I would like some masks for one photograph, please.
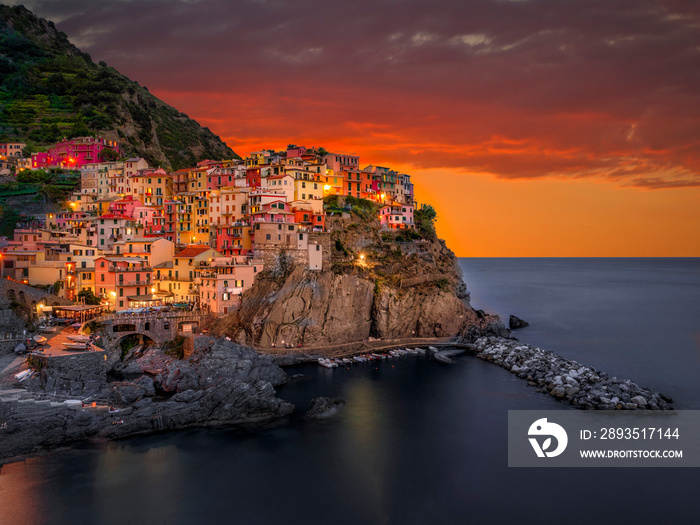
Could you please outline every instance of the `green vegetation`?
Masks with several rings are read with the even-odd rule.
[[[418,231],[422,237],[431,240],[437,240],[437,235],[435,229],[434,224],[437,219],[437,213],[431,205],[422,205],[419,209],[414,212],[414,221]]]
[[[53,23],[43,21],[21,6],[14,7],[0,6],[0,131],[11,140],[22,140],[35,151],[64,138],[107,134],[120,140],[125,154],[143,156],[152,166],[162,165],[176,169],[190,166],[205,158],[215,160],[238,157],[220,138],[185,115],[151,95],[147,89],[132,81],[104,63],[95,64],[90,57],[71,44],[64,33],[56,31]],[[108,153],[109,158],[115,158],[116,152]]]
[[[88,322],[83,326],[83,333],[88,335],[91,334],[98,332],[96,331],[100,328],[100,324],[96,321],[92,320]]]
[[[12,237],[17,224],[21,218],[19,212],[11,208],[7,207],[3,207],[0,211],[0,235],[8,237]]]
[[[123,360],[127,355],[132,348],[139,344],[140,338],[139,334],[130,334],[121,339],[120,344],[121,352],[120,359]]]
[[[324,210],[332,212],[341,212],[350,213],[357,218],[367,221],[375,218],[379,208],[378,205],[369,200],[350,196],[329,195],[324,198]]]
[[[47,361],[45,357],[37,356],[31,354],[27,356],[26,360],[28,368],[36,371],[40,371],[47,366]]]
[[[101,301],[99,297],[95,296],[92,290],[88,289],[85,289],[78,292],[77,296],[80,301],[83,297],[86,305],[100,305]]]
[[[47,171],[43,170],[38,170],[34,171],[26,170],[18,174],[15,182],[0,184],[0,198],[20,196],[33,194],[47,202],[58,203],[65,201],[72,192],[76,190],[80,182],[80,177],[79,172],[73,171],[66,171],[58,169],[52,169]]]
[[[177,359],[184,359],[184,355],[185,337],[181,336],[177,336],[174,340],[163,343],[162,346],[163,352],[168,355]]]

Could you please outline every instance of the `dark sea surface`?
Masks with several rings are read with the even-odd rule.
[[[465,355],[449,367],[424,357],[409,357],[333,370],[307,365],[287,371],[309,375],[311,380],[281,387],[279,395],[297,404],[298,414],[286,425],[255,432],[228,429],[186,431],[76,447],[0,467],[0,524],[99,523],[373,524],[592,523],[697,523],[700,519],[700,470],[687,468],[621,469],[516,469],[507,467],[507,411],[518,409],[570,409],[570,407],[536,391],[519,378],[496,366]],[[514,333],[521,339],[673,396],[677,408],[700,409],[700,259],[459,259],[475,307],[506,316],[514,313],[532,325]],[[347,405],[336,419],[305,423],[301,417],[308,408],[311,398],[321,395],[345,397]]]

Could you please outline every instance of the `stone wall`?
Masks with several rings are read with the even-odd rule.
[[[0,341],[0,356],[6,355],[11,353],[14,351],[14,347],[20,342],[18,341]]]
[[[39,369],[38,378],[27,385],[33,390],[41,390],[48,394],[63,396],[95,396],[100,394],[106,386],[106,363],[104,351],[92,351],[79,354],[73,354],[62,356],[32,356],[30,366]]]

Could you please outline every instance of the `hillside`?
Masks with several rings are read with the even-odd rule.
[[[127,155],[143,156],[152,165],[179,169],[205,159],[239,158],[219,137],[187,116],[150,94],[148,90],[102,62],[95,64],[90,56],[71,44],[64,33],[57,31],[53,23],[37,17],[23,6],[11,7],[0,5],[0,140],[20,140],[39,147],[53,143],[63,138],[96,134],[121,142]]]

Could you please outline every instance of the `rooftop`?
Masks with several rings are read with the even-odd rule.
[[[178,253],[175,254],[175,258],[193,258],[213,248],[207,245],[189,245]]]

